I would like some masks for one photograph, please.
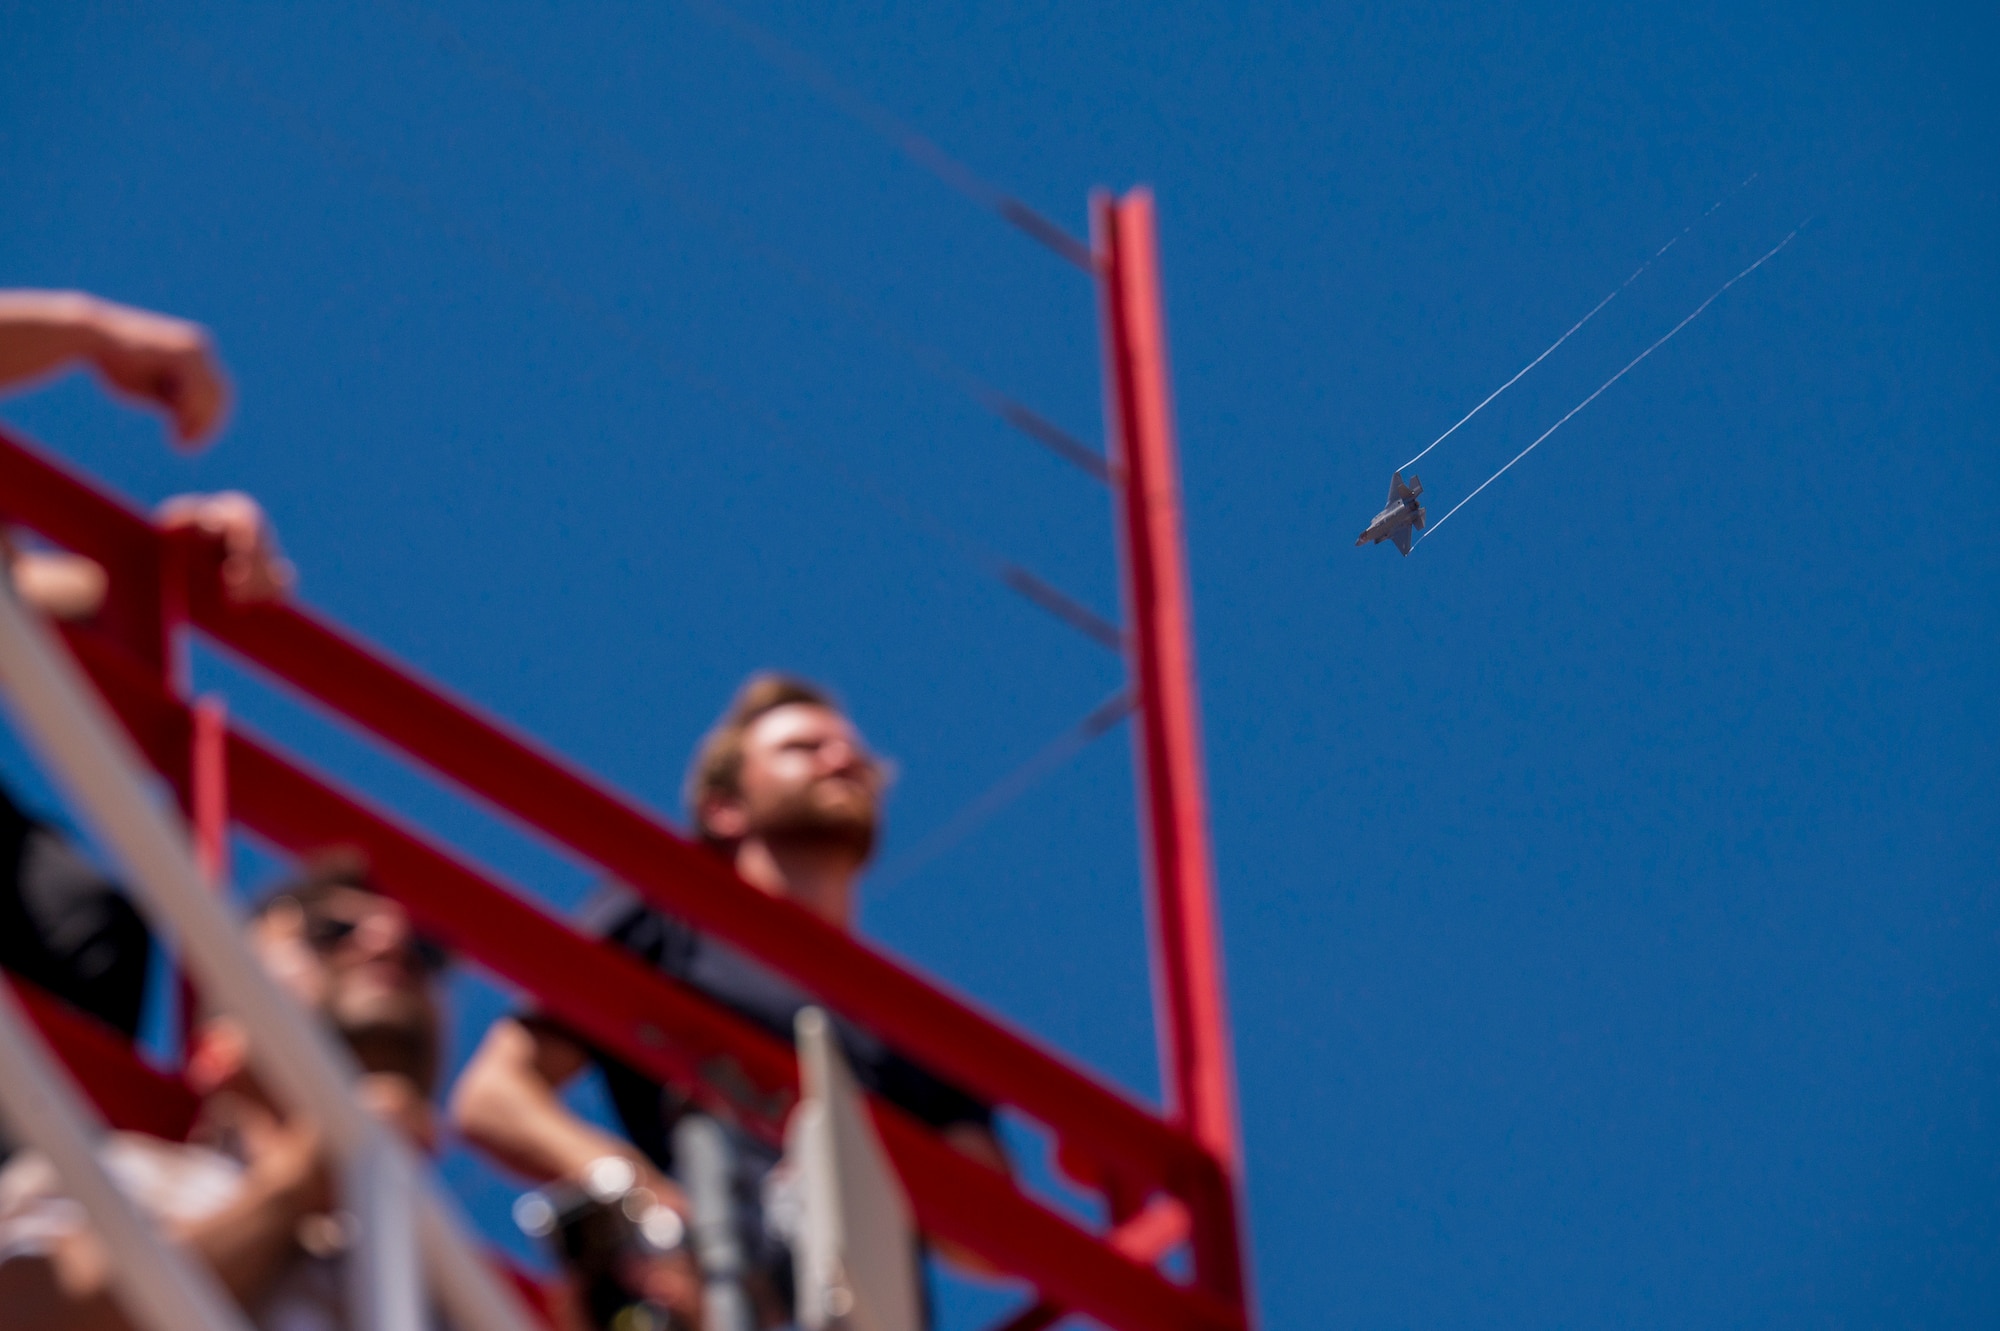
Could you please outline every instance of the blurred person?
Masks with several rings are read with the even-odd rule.
[[[336,1218],[325,1146],[315,1122],[282,1108],[253,1074],[245,1028],[227,1013],[206,1013],[190,1039],[186,1077],[200,1100],[194,1128],[184,1143],[133,1133],[111,1133],[99,1153],[113,1179],[183,1247],[207,1263],[260,1329],[299,1331],[345,1325],[344,1228]],[[424,1148],[436,1140],[431,1098],[440,1069],[439,1010],[435,980],[444,956],[415,932],[402,906],[374,889],[359,858],[338,853],[319,860],[269,894],[253,910],[246,931],[251,951],[279,985],[328,1025],[352,1051],[362,1070],[356,1093],[364,1105]],[[0,1331],[121,1331],[130,1326],[109,1287],[106,1252],[44,1158],[25,1152],[0,1173]]]
[[[853,930],[858,880],[876,845],[885,770],[828,692],[805,681],[776,673],[751,676],[699,749],[688,781],[687,804],[702,841],[757,890],[792,901],[843,931]],[[682,1096],[598,1050],[544,1014],[529,1011],[495,1022],[465,1068],[450,1098],[453,1121],[469,1140],[533,1181],[582,1178],[606,1156],[630,1161],[650,1189],[686,1210],[674,1183],[673,1127],[692,1107]],[[791,1044],[794,1016],[812,999],[792,982],[734,948],[665,915],[624,888],[612,887],[585,910],[585,927]],[[1008,1168],[988,1106],[895,1053],[872,1033],[836,1017],[841,1042],[861,1084],[936,1128],[958,1149],[998,1170]],[[767,1324],[790,1320],[790,1251],[759,1205],[769,1183],[782,1174],[777,1150],[736,1132],[744,1175],[753,1293]],[[592,1064],[600,1070],[626,1137],[622,1140],[574,1114],[558,1096],[563,1085]],[[946,1247],[943,1254],[973,1271],[986,1269],[969,1255]]]
[[[149,967],[150,941],[145,926],[119,887],[76,850],[56,827],[23,808],[0,782],[0,964],[131,1036],[138,1030]],[[44,382],[76,366],[89,366],[119,396],[166,413],[178,444],[194,449],[213,439],[226,417],[231,394],[206,332],[199,325],[73,292],[0,291],[0,393]],[[232,597],[245,601],[276,599],[288,592],[294,576],[260,507],[246,494],[176,496],[160,507],[158,519],[166,530],[193,528],[212,534],[223,542],[225,587]],[[103,567],[78,554],[34,547],[0,524],[0,556],[14,592],[28,607],[61,621],[86,621],[101,607],[109,589]]]

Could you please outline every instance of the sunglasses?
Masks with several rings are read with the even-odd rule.
[[[320,955],[329,955],[346,943],[360,927],[362,920],[308,911],[304,913],[303,932],[307,943]],[[452,957],[440,944],[420,934],[412,933],[410,950],[420,971],[427,975],[434,975],[449,967]]]

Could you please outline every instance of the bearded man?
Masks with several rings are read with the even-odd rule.
[[[793,901],[841,930],[853,929],[856,884],[875,847],[884,769],[828,692],[796,677],[761,673],[748,680],[698,750],[686,796],[698,833],[751,887]],[[534,1181],[583,1179],[605,1157],[623,1157],[652,1192],[686,1213],[675,1176],[674,1126],[691,1108],[680,1096],[588,1045],[549,1018],[531,1012],[495,1023],[465,1069],[451,1098],[454,1123],[467,1138]],[[811,999],[792,982],[728,945],[669,918],[624,889],[612,889],[586,910],[586,928],[790,1043],[794,1017]],[[835,1020],[846,1053],[861,1084],[933,1126],[958,1149],[996,1168],[1007,1168],[988,1107],[898,1055],[866,1030]],[[781,1235],[762,1223],[757,1204],[780,1157],[764,1143],[738,1136],[743,1191],[755,1221],[746,1236],[757,1298],[768,1322],[789,1320],[789,1255]],[[558,1096],[561,1086],[593,1063],[600,1069],[628,1140],[620,1140],[573,1113]],[[945,1247],[943,1255],[976,1271],[976,1261]]]

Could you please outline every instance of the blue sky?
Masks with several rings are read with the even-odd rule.
[[[803,6],[745,2],[745,11],[1017,194],[1079,231],[1089,187],[1149,182],[1159,197],[1259,1304],[1269,1326],[1978,1325],[2000,1319],[2000,838],[1994,826],[1996,207],[1995,16],[1968,8],[1688,5],[1628,15],[1549,5],[1407,9],[1040,4]],[[240,485],[274,512],[312,603],[668,812],[689,747],[746,670],[783,665],[834,683],[901,770],[886,855],[893,860],[1118,687],[1118,660],[995,584],[965,548],[1001,550],[1109,614],[1118,601],[1106,495],[926,372],[916,342],[1094,440],[1102,435],[1095,316],[1088,284],[679,5],[378,3],[335,14],[256,6],[11,5],[0,110],[0,283],[83,287],[209,323],[242,394],[228,438],[192,463],[77,379],[5,405],[4,416],[134,497]],[[869,933],[1142,1095],[1155,1088],[1127,744],[1121,730],[865,906]],[[1350,543],[1407,459],[1719,199],[1724,201],[1586,329],[1420,465],[1439,514],[1802,219],[1801,235],[1404,559]],[[199,667],[238,712],[566,908],[589,877],[221,662]],[[480,1224],[503,1237],[505,1186],[454,1156]],[[1006,1296],[952,1287],[946,1325],[977,1326]],[[461,1047],[503,997],[460,985]]]

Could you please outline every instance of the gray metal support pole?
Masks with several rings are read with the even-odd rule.
[[[757,1324],[744,1283],[748,1264],[740,1229],[739,1209],[735,1192],[736,1150],[723,1127],[707,1115],[688,1113],[673,1128],[674,1159],[693,1212],[690,1234],[696,1259],[703,1281],[703,1331],[756,1331]]]

